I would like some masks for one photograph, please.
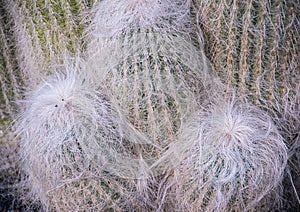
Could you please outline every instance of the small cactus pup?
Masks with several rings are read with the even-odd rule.
[[[202,99],[197,102],[196,95],[206,99],[213,94],[208,95],[211,85],[214,84],[217,91],[217,82],[211,76],[209,66],[200,47],[195,45],[192,38],[192,17],[188,1],[178,0],[172,2],[165,0],[161,1],[135,0],[130,1],[104,0],[95,5],[94,16],[89,32],[90,40],[88,51],[90,67],[98,80],[105,83],[123,110],[126,116],[135,127],[147,135],[155,144],[165,146],[168,139],[172,137],[181,126],[183,121],[197,108]]]
[[[142,198],[138,194],[135,182],[131,177],[128,173],[136,171],[130,168],[135,166],[134,159],[138,157],[132,154],[130,150],[141,142],[148,142],[135,129],[122,118],[119,111],[109,99],[99,88],[95,89],[93,85],[77,72],[73,71],[74,67],[68,66],[64,73],[59,73],[42,82],[36,89],[31,92],[23,102],[24,108],[16,124],[20,145],[20,155],[22,162],[22,167],[27,176],[23,183],[30,191],[30,198],[37,199],[45,210],[72,211],[107,210],[105,209],[124,210],[145,206],[139,202]],[[137,160],[141,165],[144,160]],[[146,170],[146,163],[143,164]]]
[[[248,211],[261,207],[260,203],[265,202],[264,198],[269,197],[280,186],[287,160],[287,150],[283,140],[274,124],[272,123],[271,118],[262,111],[257,108],[247,104],[243,104],[236,101],[231,100],[227,102],[221,101],[195,114],[178,135],[177,140],[170,145],[165,157],[175,165],[169,183],[169,201],[173,202],[175,208],[186,211]]]

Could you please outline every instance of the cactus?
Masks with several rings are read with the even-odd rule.
[[[90,56],[89,64],[94,76],[100,83],[105,82],[134,126],[146,134],[151,140],[159,145],[165,146],[165,142],[175,134],[189,114],[202,104],[203,99],[208,98],[222,89],[217,86],[218,81],[213,78],[201,48],[192,43],[192,15],[190,14],[189,3],[185,1],[172,2],[166,1],[129,1],[125,2],[117,1],[101,1],[95,8],[95,14],[89,34],[91,34],[90,44],[87,51]],[[210,91],[214,85],[214,92]],[[199,95],[199,99],[194,98]]]
[[[21,168],[28,177],[24,183],[30,191],[31,199],[36,199],[40,201],[44,210],[107,210],[111,208],[115,210],[127,210],[134,207],[142,207],[143,204],[138,202],[143,198],[138,194],[138,188],[134,181],[139,175],[135,175],[129,179],[124,178],[130,176],[124,174],[127,169],[129,173],[136,171],[130,168],[134,164],[133,146],[148,141],[140,135],[122,118],[112,102],[101,92],[100,88],[96,89],[84,78],[82,78],[74,71],[75,67],[66,64],[66,71],[48,79],[35,89],[24,101],[24,109],[16,125],[16,132],[20,138],[20,153],[22,161]],[[117,173],[122,169],[123,173]]]
[[[8,173],[15,173],[10,180],[0,180],[0,194],[6,201],[16,195],[18,205],[5,206],[0,200],[0,210],[26,209],[65,210],[91,210],[95,209],[118,210],[158,210],[174,208],[185,210],[224,209],[228,210],[267,209],[296,208],[299,201],[299,137],[300,124],[299,31],[299,1],[252,1],[152,0],[102,0],[97,2],[83,0],[59,1],[5,0],[1,3],[0,36],[0,143],[1,153],[7,156],[0,159],[2,174],[1,179]],[[83,95],[87,90],[79,91],[76,87],[90,85],[89,92],[102,94],[82,97],[98,106],[99,101],[114,108],[113,117],[106,126],[102,126],[92,143],[83,135],[80,145],[68,146],[60,142],[67,132],[62,130],[66,123],[61,119],[47,115],[45,110],[41,116],[31,116],[29,107],[37,109],[33,101],[40,101],[39,96],[55,91],[48,84],[62,85],[71,74],[65,70],[68,59],[79,56],[84,58],[85,67],[77,70],[81,80],[75,79],[77,85],[68,87]],[[223,135],[218,127],[230,125],[230,120],[241,120],[241,133],[252,137],[231,135],[231,139]],[[36,123],[54,121],[63,125],[52,125],[47,134],[45,141],[37,128],[28,129],[26,123],[34,124],[34,118]],[[74,126],[90,122],[83,107],[75,113],[77,118],[65,118]],[[103,161],[96,156],[104,149],[112,155],[109,159],[124,167],[112,165],[103,171]],[[107,128],[113,129],[114,140],[121,138],[124,143],[110,143],[99,147]],[[283,168],[285,172],[283,195],[276,199],[276,195],[281,195],[280,186]],[[235,142],[228,146],[217,146],[215,142],[223,143],[229,141],[244,140],[243,144]],[[230,103],[234,92],[243,103]],[[169,163],[174,153],[179,154],[176,161],[177,167]],[[211,177],[205,172],[206,167],[213,167]],[[23,155],[21,163],[17,160],[16,151]],[[205,154],[212,155],[211,160],[202,161]],[[92,136],[90,125],[82,127]],[[261,175],[267,170],[269,179],[262,179]],[[12,134],[16,127],[19,134],[17,139]],[[253,147],[252,140],[260,141],[258,146]],[[224,175],[228,182],[218,184]],[[94,113],[93,118],[97,121],[101,115]],[[255,157],[248,152],[249,148],[256,152]],[[20,187],[21,196],[13,190]],[[188,176],[194,176],[193,183],[189,182]],[[232,163],[237,169],[228,170]],[[26,101],[15,104],[25,96]],[[232,155],[239,161],[239,165],[232,159]],[[283,140],[288,149],[288,155],[284,147]],[[262,153],[266,153],[270,158],[264,158]],[[249,161],[258,168],[253,169]],[[233,175],[227,176],[226,169]],[[290,161],[285,165],[287,155]],[[239,189],[245,185],[248,190]],[[74,164],[74,156],[79,161]],[[261,187],[250,186],[256,183]],[[280,206],[279,198],[284,200]],[[134,158],[130,164],[128,158]],[[68,166],[60,166],[61,162]],[[41,150],[48,154],[42,155]],[[204,187],[198,184],[204,182]],[[214,202],[222,199],[221,203]],[[200,147],[207,151],[200,151]]]
[[[88,63],[93,79],[97,79],[100,84],[104,83],[112,93],[125,116],[134,126],[138,130],[147,136],[154,146],[160,147],[156,149],[146,144],[138,151],[148,160],[159,158],[163,154],[160,150],[167,146],[169,142],[175,135],[193,111],[204,104],[212,96],[216,95],[222,86],[218,87],[218,82],[211,74],[201,47],[195,45],[193,32],[192,15],[190,11],[190,3],[186,1],[110,1],[106,0],[95,4],[93,21],[88,33],[90,38],[87,50]],[[149,203],[153,202],[155,209],[159,208],[160,201],[157,197],[157,191],[164,176],[164,169],[152,169],[155,176],[150,178],[143,182],[144,186],[150,188],[150,194],[146,188]],[[211,91],[212,84],[216,90]]]
[[[1,159],[1,169],[3,173],[1,176],[1,195],[4,199],[1,202],[0,210],[31,209],[31,202],[23,198],[25,191],[15,192],[19,187],[22,173],[19,168],[19,164],[17,159],[18,145],[12,134],[14,127],[11,127],[13,119],[15,119],[18,109],[17,101],[23,98],[25,91],[29,91],[37,85],[42,78],[51,73],[51,66],[58,64],[57,61],[62,61],[62,55],[68,54],[71,55],[78,52],[82,44],[81,39],[85,23],[82,18],[87,10],[92,4],[92,1],[46,1],[9,1],[3,0],[0,5],[1,14],[0,25],[0,46],[1,50],[0,73],[0,146],[2,155]],[[10,179],[3,179],[4,176],[10,176]],[[12,201],[3,203],[5,199]],[[32,206],[36,209],[40,206]]]
[[[174,168],[172,176],[169,180],[168,185],[169,190],[167,199],[177,208],[184,211],[245,211],[257,209],[262,209],[262,200],[279,185],[282,179],[287,160],[287,154],[286,147],[280,134],[271,119],[262,111],[255,107],[240,103],[235,100],[232,100],[227,102],[221,101],[216,104],[212,104],[202,111],[195,114],[182,130],[177,139],[170,146],[166,153],[168,155],[167,159],[174,164]]]
[[[12,133],[9,129],[12,119],[16,114],[17,105],[15,100],[22,98],[22,93],[24,89],[24,85],[25,81],[22,77],[21,71],[16,58],[17,55],[14,48],[16,43],[12,29],[14,25],[11,14],[8,12],[5,4],[1,3],[0,6],[0,60],[0,155],[1,153],[0,162],[0,168],[1,172],[0,177],[0,194],[1,198],[0,203],[0,210],[3,211],[22,208],[23,202],[19,199],[15,199],[17,189],[15,185],[20,180],[17,160],[16,145],[11,137]]]
[[[300,16],[299,11],[300,1],[258,1],[254,0],[248,1],[207,1],[197,0],[194,5],[198,14],[199,23],[204,31],[206,43],[206,55],[212,62],[217,73],[230,91],[233,87],[238,90],[238,95],[243,98],[245,102],[250,102],[258,106],[269,113],[273,118],[283,137],[286,144],[289,148],[289,153],[290,157],[289,164],[293,174],[292,181],[286,183],[285,196],[288,205],[282,206],[285,209],[289,207],[294,208],[299,202],[299,192],[293,188],[294,181],[299,186],[299,172],[296,167],[299,166],[299,146],[300,114],[299,103],[300,97],[299,93],[300,79],[299,71],[300,67],[299,55],[300,51],[299,44],[299,24]],[[289,197],[292,196],[293,200]]]
[[[83,19],[83,15],[87,12],[93,1],[82,1],[78,0],[66,1],[29,1],[17,1],[7,2],[7,8],[13,19],[15,24],[14,29],[14,38],[16,41],[17,58],[22,71],[29,85],[35,86],[39,80],[52,72],[49,68],[55,64],[61,64],[65,55],[69,55],[74,56],[84,49],[83,38],[82,40],[84,29],[87,24]]]

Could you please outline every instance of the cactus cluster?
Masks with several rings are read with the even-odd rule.
[[[0,209],[6,210],[23,209],[38,209],[46,211],[91,211],[164,210],[193,211],[246,211],[296,208],[299,203],[299,170],[300,123],[299,26],[299,1],[264,1],[140,0],[111,0],[91,1],[81,0],[59,1],[5,0],[0,6],[1,13],[0,26],[0,87],[0,151],[4,156],[0,161],[3,180],[8,172],[13,174],[11,178],[0,183],[0,193],[4,197],[0,204]],[[16,205],[12,204],[14,195],[16,199]]]

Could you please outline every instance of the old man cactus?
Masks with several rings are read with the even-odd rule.
[[[5,0],[0,5],[1,16],[0,23],[0,116],[1,178],[0,191],[3,198],[0,202],[1,210],[40,208],[47,210],[76,210],[111,209],[120,210],[135,209],[162,210],[172,208],[180,210],[249,210],[259,207],[266,210],[286,208],[296,208],[299,203],[299,189],[300,103],[299,19],[300,1],[252,1],[153,0],[106,0],[96,1],[70,0],[37,1]],[[48,110],[46,106],[55,100],[60,101]]]

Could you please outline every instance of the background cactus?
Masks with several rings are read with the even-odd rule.
[[[214,70],[226,86],[228,93],[234,86],[245,102],[250,102],[269,112],[275,121],[286,144],[289,148],[289,164],[284,185],[286,203],[281,207],[286,208],[296,208],[299,203],[299,198],[296,193],[299,188],[299,147],[300,143],[299,134],[300,77],[299,72],[299,1],[224,1],[210,1],[194,0],[193,9],[195,17],[189,24],[198,23],[204,33],[205,53],[214,66]],[[1,163],[1,192],[5,196],[3,200],[9,200],[9,191],[19,179],[19,173],[14,152],[16,147],[10,136],[9,127],[16,110],[16,100],[21,99],[25,90],[30,90],[37,85],[39,81],[48,75],[53,73],[55,64],[61,64],[65,55],[73,56],[84,50],[87,46],[83,35],[90,18],[87,12],[93,5],[94,1],[79,0],[63,1],[15,1],[3,0],[0,5],[1,15],[0,24],[1,42],[0,61],[0,116],[0,146],[4,156],[0,159]],[[4,210],[23,206],[29,207],[28,203],[24,202],[19,205],[5,202],[0,207]],[[9,180],[3,180],[7,173],[17,173]],[[190,41],[199,45],[199,40],[193,37]],[[134,121],[141,121],[135,117]]]
[[[14,25],[14,37],[16,44],[17,59],[20,67],[23,73],[26,78],[26,82],[35,84],[39,79],[41,77],[51,73],[53,69],[49,68],[50,67],[61,63],[65,55],[71,55],[78,54],[84,47],[82,38],[87,19],[84,19],[85,14],[92,5],[93,1],[81,1],[77,0],[71,1],[44,1],[12,1],[6,4],[7,9],[12,18]]]
[[[245,102],[250,102],[268,111],[275,121],[277,126],[280,130],[286,144],[289,148],[289,154],[290,158],[289,163],[291,175],[286,179],[285,186],[286,200],[290,203],[292,208],[299,204],[299,172],[296,167],[300,167],[299,160],[299,151],[300,141],[299,137],[300,125],[300,50],[299,46],[300,6],[300,1],[235,1],[208,1],[196,0],[195,3],[196,10],[199,11],[199,22],[204,32],[206,44],[206,55],[213,64],[216,71],[229,90],[233,87],[238,90],[237,95],[243,98]],[[292,197],[294,201],[290,201]]]

